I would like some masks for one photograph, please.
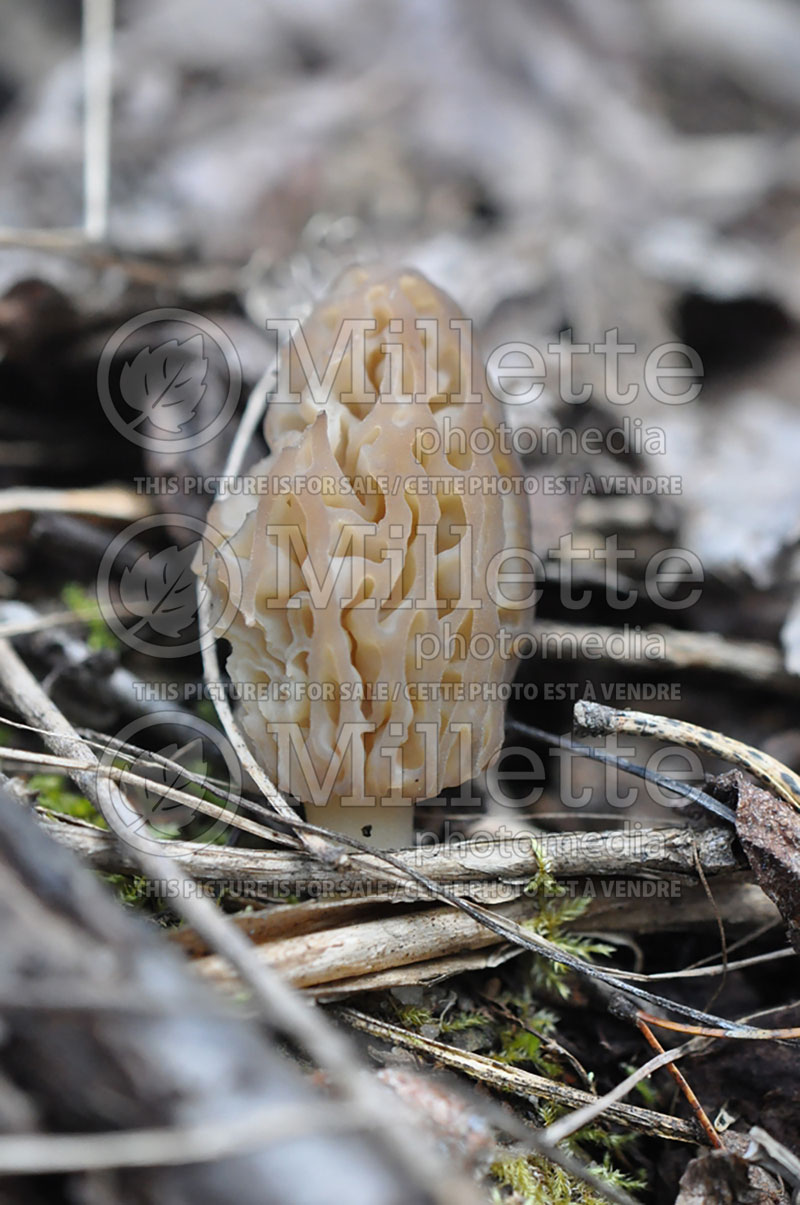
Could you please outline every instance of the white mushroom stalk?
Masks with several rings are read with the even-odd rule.
[[[413,805],[478,776],[502,746],[504,705],[497,688],[514,674],[513,639],[529,616],[532,592],[526,495],[514,487],[515,466],[496,436],[501,411],[472,352],[470,326],[450,300],[415,271],[382,276],[352,268],[288,343],[264,429],[272,453],[245,473],[240,491],[219,499],[208,514],[211,527],[226,538],[221,557],[212,562],[209,588],[218,595],[240,575],[244,592],[232,624],[223,632],[232,647],[226,666],[238,697],[238,719],[255,756],[282,790],[304,803],[307,819],[385,849],[413,844]],[[239,573],[223,572],[228,557],[237,560]]]

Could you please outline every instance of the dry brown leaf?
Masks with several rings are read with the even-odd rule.
[[[770,792],[756,786],[737,773],[735,779],[738,795],[736,819],[737,834],[750,863],[757,882],[768,897],[777,905],[787,926],[787,934],[795,949],[800,953],[800,816],[796,809]]]
[[[706,1152],[690,1162],[680,1181],[680,1192],[674,1205],[784,1205],[789,1199],[777,1181],[760,1169],[749,1166],[740,1155],[723,1150]]]

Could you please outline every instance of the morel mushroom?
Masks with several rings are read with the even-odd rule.
[[[499,686],[515,671],[509,651],[532,596],[526,496],[514,489],[513,464],[497,437],[499,405],[487,389],[481,365],[473,363],[469,326],[451,300],[415,271],[379,276],[351,268],[288,344],[264,427],[271,454],[248,473],[250,492],[233,493],[215,502],[208,520],[228,541],[222,556],[236,558],[245,590],[237,616],[224,635],[232,646],[226,667],[240,699],[239,719],[254,754],[280,788],[305,804],[307,819],[383,848],[407,846],[413,842],[413,804],[468,781],[488,766],[503,744],[504,701]],[[221,573],[208,583],[212,591],[225,591]]]

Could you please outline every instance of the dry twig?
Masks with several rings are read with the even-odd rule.
[[[663,716],[632,711],[620,711],[592,702],[577,702],[574,709],[574,726],[576,731],[595,736],[613,733],[621,733],[663,739],[716,756],[747,771],[764,786],[773,791],[782,799],[800,809],[800,777],[776,759],[751,746],[706,728]]]
[[[463,1051],[444,1043],[410,1032],[399,1026],[378,1020],[352,1008],[337,1008],[336,1014],[353,1027],[394,1044],[423,1054],[439,1063],[498,1089],[512,1092],[529,1100],[545,1099],[571,1108],[598,1105],[598,1098],[587,1092],[479,1054]],[[701,1132],[695,1123],[678,1119],[648,1109],[610,1102],[602,1109],[608,1121],[647,1134],[677,1141],[697,1143]]]
[[[212,902],[197,893],[189,876],[166,855],[136,850],[137,862],[146,876],[156,879],[168,876],[176,886],[175,908],[213,947],[225,955],[251,989],[260,1008],[276,1028],[292,1036],[326,1072],[356,1113],[371,1119],[374,1131],[386,1149],[405,1164],[412,1163],[418,1181],[436,1202],[449,1205],[454,1197],[440,1166],[402,1118],[394,1118],[383,1094],[358,1062],[350,1046],[320,1015],[304,1005],[271,969],[255,959],[248,940],[236,927],[230,925]],[[44,692],[7,641],[0,640],[0,681],[13,704],[30,723],[50,731],[47,742],[58,754],[86,762],[93,768],[70,771],[74,781],[95,804],[119,839],[125,842],[128,828],[137,816],[116,785],[104,774],[90,747],[83,742]]]

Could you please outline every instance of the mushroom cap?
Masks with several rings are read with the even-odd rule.
[[[240,607],[225,635],[231,646],[226,668],[241,697],[239,719],[253,751],[280,789],[307,803],[426,800],[479,774],[497,754],[503,742],[504,704],[498,686],[512,677],[516,666],[499,634],[515,635],[530,617],[530,582],[509,583],[508,574],[531,574],[523,554],[530,549],[527,496],[508,488],[508,479],[520,480],[514,461],[499,448],[496,433],[501,407],[487,387],[462,314],[450,299],[415,270],[386,274],[355,267],[344,274],[303,325],[304,340],[327,390],[311,388],[302,341],[292,340],[284,351],[277,390],[264,423],[271,454],[248,470],[258,492],[221,497],[210,510],[209,523],[226,537],[221,559],[235,558],[244,586]],[[207,585],[223,592],[228,575],[217,571]],[[511,549],[522,549],[523,560],[507,559]]]

